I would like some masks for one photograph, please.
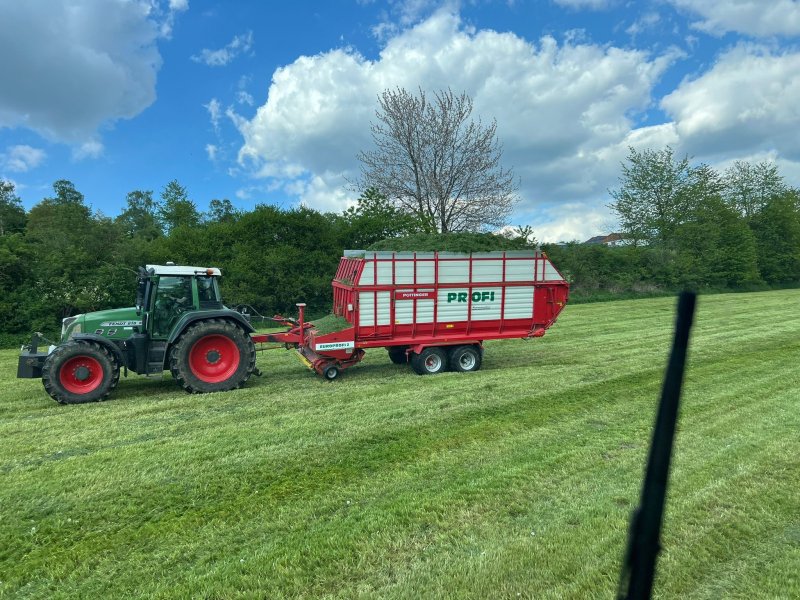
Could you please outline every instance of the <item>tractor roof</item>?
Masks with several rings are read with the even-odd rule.
[[[170,265],[146,265],[147,271],[153,270],[154,274],[159,275],[171,275],[175,276],[198,275],[204,275],[221,276],[221,271],[217,268],[211,268],[190,266]]]

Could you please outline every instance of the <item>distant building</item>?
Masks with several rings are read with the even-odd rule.
[[[620,246],[626,243],[622,235],[618,233],[611,233],[611,234],[595,236],[584,242],[584,244],[592,245],[593,244],[601,244],[612,247]]]

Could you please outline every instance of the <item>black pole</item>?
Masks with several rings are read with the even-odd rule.
[[[684,373],[689,335],[692,324],[697,296],[691,292],[682,292],[679,298],[674,340],[662,390],[639,506],[633,513],[629,530],[628,543],[617,596],[619,600],[637,600],[650,598],[655,574],[657,555],[660,550],[660,537],[673,443],[678,413],[680,396]]]

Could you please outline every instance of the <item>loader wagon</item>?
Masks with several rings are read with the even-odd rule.
[[[294,346],[305,364],[327,379],[335,379],[341,370],[358,363],[369,348],[386,348],[392,361],[399,364],[408,363],[419,375],[439,373],[446,370],[475,371],[481,367],[484,340],[540,337],[553,324],[568,300],[569,285],[543,252],[511,251],[464,254],[437,252],[371,252],[350,250],[344,252],[333,280],[333,314],[341,320],[342,328],[330,333],[322,333],[303,319],[303,305],[299,303],[300,321],[285,320],[293,328],[280,334],[252,334],[253,342],[279,342]]]

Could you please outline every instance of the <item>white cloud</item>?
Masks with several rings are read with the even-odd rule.
[[[800,34],[800,2],[796,0],[668,0],[674,5],[699,16],[702,20],[694,22],[692,26],[700,30],[717,35],[732,31],[759,37],[776,36],[795,36]]]
[[[625,31],[630,35],[635,37],[637,35],[647,30],[651,29],[660,21],[660,17],[659,13],[652,11],[654,12],[648,12],[643,15],[628,27]]]
[[[207,105],[203,105],[207,110],[209,114],[210,120],[215,132],[219,132],[219,126],[221,114],[221,103],[216,98],[212,98]]]
[[[138,115],[156,99],[156,77],[161,61],[157,46],[160,23],[165,14],[157,1],[136,0],[125,2],[109,2],[105,0],[27,0],[23,2],[0,2],[0,21],[4,33],[0,37],[0,81],[7,82],[0,97],[0,127],[22,127],[31,129],[52,140],[79,144],[95,138],[97,132],[104,124]]]
[[[253,34],[251,30],[243,34],[235,36],[232,41],[222,48],[216,50],[202,49],[198,55],[190,56],[193,61],[214,67],[227,65],[239,55],[247,53],[252,49],[253,43]]]
[[[709,70],[696,78],[682,82],[678,88],[662,99],[661,106],[673,119],[675,131],[683,148],[691,154],[720,157],[750,152],[776,150],[788,159],[800,159],[800,102],[800,52],[773,53],[763,47],[740,45],[722,54]]]
[[[252,95],[244,90],[237,91],[237,99],[238,103],[243,105],[254,106],[254,99]]]
[[[209,160],[213,162],[216,161],[218,149],[217,145],[211,144],[206,144],[205,149]]]
[[[72,155],[73,159],[78,161],[89,158],[95,159],[101,157],[104,151],[104,146],[99,140],[90,140],[73,149]]]
[[[381,21],[371,28],[372,35],[378,40],[383,42],[396,35],[404,29],[418,23],[439,7],[447,7],[451,10],[458,4],[457,0],[388,0],[387,9],[383,11]]]
[[[653,59],[646,52],[580,43],[559,44],[548,35],[534,44],[511,33],[470,30],[463,27],[457,15],[443,10],[388,41],[377,60],[371,62],[352,50],[337,49],[314,56],[303,56],[274,73],[267,100],[249,120],[229,110],[228,114],[245,139],[239,153],[241,165],[249,165],[258,176],[290,182],[299,179],[298,198],[309,205],[329,210],[345,208],[350,198],[345,179],[353,179],[358,171],[357,153],[372,146],[369,124],[374,118],[377,95],[389,87],[434,90],[449,86],[456,91],[464,90],[474,98],[475,117],[497,120],[499,138],[505,148],[505,161],[521,178],[522,214],[545,202],[598,199],[613,182],[626,149],[622,146],[633,126],[631,114],[649,107],[652,87],[666,67],[676,58],[674,52]]]
[[[323,212],[338,212],[356,203],[357,193],[347,190],[346,183],[341,173],[327,172],[315,175],[307,181],[297,180],[286,186],[286,191],[302,198],[302,204]],[[295,186],[293,190],[290,186]]]
[[[166,38],[171,37],[174,24],[177,13],[183,12],[189,9],[189,0],[169,0],[166,11],[161,8],[158,0],[150,0],[153,11],[159,18],[160,22],[159,29],[160,36]]]
[[[603,204],[593,203],[569,203],[564,205],[550,207],[535,215],[533,222],[534,237],[541,242],[562,242],[577,241],[582,242],[595,235],[613,233],[613,220],[609,210]]]
[[[4,168],[12,172],[26,172],[37,167],[45,161],[46,154],[43,150],[26,145],[17,145],[8,147],[4,153],[0,154],[0,164]]]

